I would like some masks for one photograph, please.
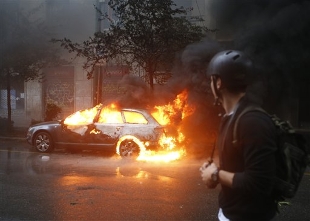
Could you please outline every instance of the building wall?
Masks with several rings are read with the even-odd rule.
[[[96,12],[94,7],[96,0],[38,0],[21,0],[19,5],[25,13],[32,11],[33,13],[32,19],[38,19],[44,21],[49,29],[51,34],[51,38],[56,38],[61,39],[66,37],[70,39],[74,42],[80,42],[86,39],[95,32],[96,19]],[[28,127],[32,122],[39,121],[43,121],[45,116],[46,94],[46,82],[42,83],[35,81],[25,83],[25,110],[12,110],[12,119],[14,122],[14,127]],[[59,105],[63,110],[59,117],[62,118],[77,110],[92,107],[93,103],[92,97],[93,93],[93,80],[88,80],[86,76],[87,73],[82,69],[83,59],[73,59],[72,55],[67,53],[66,51],[63,51],[62,57],[72,62],[73,70],[72,77],[72,88],[71,88],[73,96],[72,101],[72,108],[67,105],[63,106],[60,101]],[[66,85],[59,83],[57,87],[55,80],[50,80],[50,86],[54,86],[54,90],[65,90]],[[0,116],[5,117],[7,116],[7,110],[0,110]],[[58,80],[63,83],[60,76]],[[58,77],[50,76],[52,79]],[[50,75],[53,73],[46,73]]]
[[[75,93],[74,98],[74,109],[75,111],[92,107],[94,105],[92,96],[93,94],[93,80],[87,80],[87,74],[85,70],[84,71],[81,65],[77,65],[75,68],[75,76],[74,89]]]
[[[192,8],[191,15],[198,18],[201,18],[201,20],[197,20],[197,22],[196,23],[207,27],[210,29],[214,29],[215,22],[214,22],[210,13],[209,14],[210,9],[210,5],[212,0],[191,0],[191,6]]]
[[[25,114],[21,114],[22,116],[25,115],[25,117],[23,121],[16,121],[15,117],[13,117],[14,125],[14,126],[19,127],[25,127],[30,125],[31,121],[41,121],[43,116],[42,117],[43,110],[42,99],[42,84],[37,81],[32,81],[25,83]]]

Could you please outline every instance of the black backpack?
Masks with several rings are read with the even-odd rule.
[[[238,122],[241,116],[248,112],[253,111],[259,111],[263,112],[269,116],[272,120],[276,127],[278,139],[277,144],[278,148],[276,156],[276,167],[275,194],[275,198],[279,203],[284,201],[285,199],[294,197],[297,191],[307,166],[309,164],[308,151],[308,145],[306,140],[304,136],[296,132],[288,121],[284,121],[278,118],[277,116],[268,114],[266,111],[258,107],[248,106],[239,114],[233,126],[233,143],[237,143],[237,130]]]

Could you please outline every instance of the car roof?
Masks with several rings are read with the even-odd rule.
[[[121,111],[134,111],[147,113],[151,114],[150,113],[148,110],[144,109],[129,108],[122,108]]]

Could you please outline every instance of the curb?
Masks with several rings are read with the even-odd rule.
[[[24,137],[6,137],[0,136],[0,139],[5,140],[22,140],[26,141],[26,138]]]

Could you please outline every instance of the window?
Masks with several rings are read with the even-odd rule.
[[[19,109],[24,109],[25,98],[24,93],[24,85],[22,82],[21,85],[16,85],[10,90],[11,108],[12,110]],[[7,90],[2,88],[1,87],[0,94],[0,108],[3,109],[7,109]]]
[[[117,111],[112,111],[105,109],[103,109],[100,114],[100,116],[98,122],[101,123],[123,123],[122,116],[121,117],[121,112]]]
[[[126,123],[139,124],[147,124],[148,122],[142,114],[140,113],[128,111],[124,111],[123,113],[124,113]]]

